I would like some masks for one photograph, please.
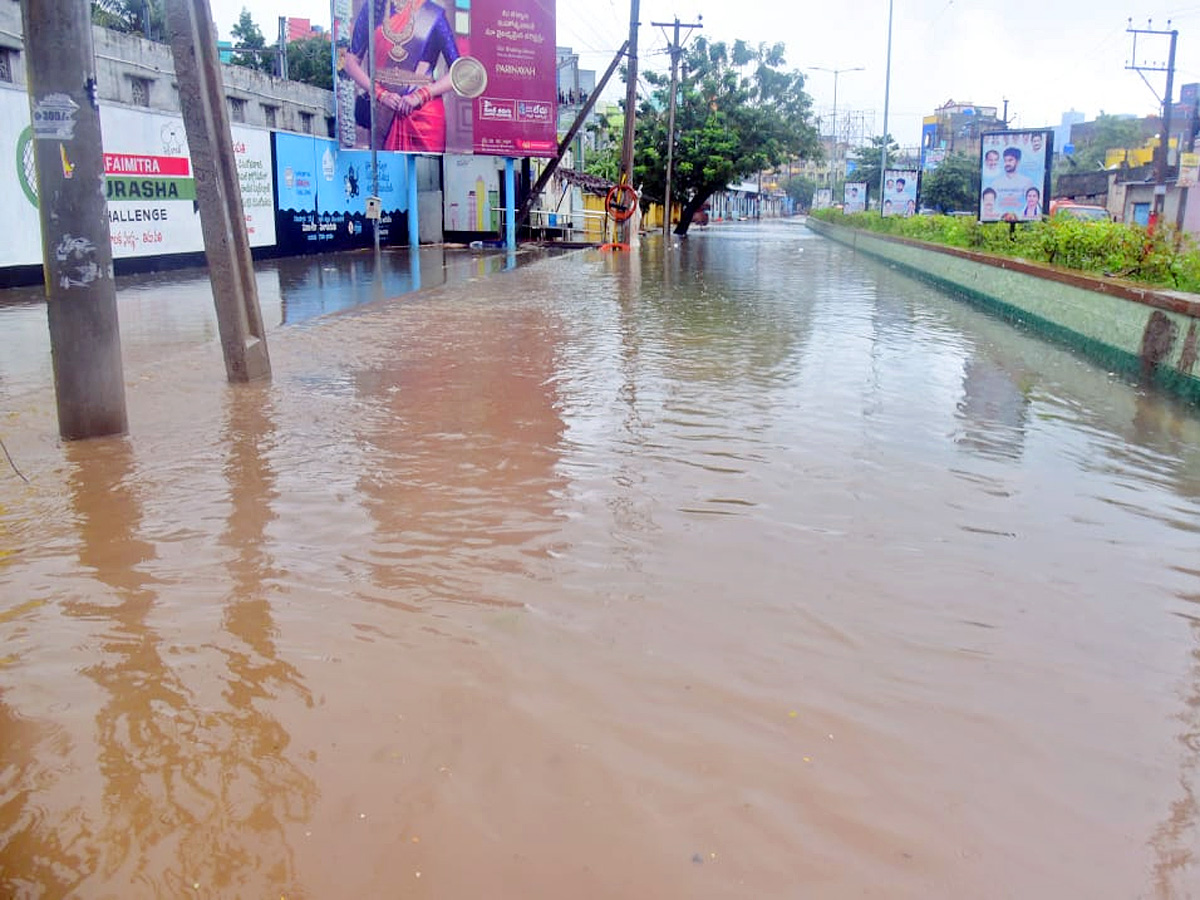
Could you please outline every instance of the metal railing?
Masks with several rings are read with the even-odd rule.
[[[551,210],[532,209],[529,213],[528,227],[535,234],[541,234],[546,240],[561,235],[561,240],[573,242],[604,241],[605,227],[610,218],[601,210],[574,210],[569,213],[556,212]],[[503,232],[504,211],[500,211],[501,227]]]

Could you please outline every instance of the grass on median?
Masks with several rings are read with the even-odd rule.
[[[1180,234],[1173,228],[1160,228],[1153,235],[1143,226],[1101,221],[1083,221],[1066,216],[1019,224],[1014,229],[1007,223],[981,223],[968,216],[946,216],[882,217],[878,213],[866,212],[847,215],[834,208],[810,212],[811,217],[836,225],[1059,266],[1088,274],[1127,279],[1147,285],[1200,294],[1200,248],[1190,235]]]

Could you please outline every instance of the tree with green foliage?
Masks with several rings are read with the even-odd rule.
[[[810,209],[816,188],[816,183],[810,178],[799,176],[792,176],[784,180],[782,184],[783,190],[793,201],[797,209]]]
[[[753,47],[741,40],[729,45],[700,38],[682,54],[682,77],[678,87],[673,156],[672,198],[683,206],[675,234],[686,235],[694,213],[715,193],[748,176],[793,159],[805,159],[819,153],[819,138],[811,121],[812,101],[804,89],[804,74],[785,70],[784,45]],[[649,198],[662,199],[665,191],[670,76],[649,71],[644,76],[653,88],[652,96],[641,102],[637,121],[633,180]]]
[[[921,204],[941,212],[962,211],[973,211],[977,209],[981,185],[981,175],[978,157],[960,153],[948,155],[936,169],[923,173],[920,191]]]
[[[1101,112],[1092,125],[1089,138],[1076,144],[1068,166],[1073,162],[1070,171],[1092,171],[1103,168],[1107,152],[1112,149],[1131,149],[1143,146],[1145,141],[1139,120],[1111,115]]]
[[[577,160],[575,166],[588,174],[602,178],[615,183],[619,178],[622,130],[623,126],[620,118],[614,115],[600,114],[595,116],[591,122],[585,126],[584,131],[589,135],[593,149],[585,153],[582,168]]]
[[[161,41],[166,40],[165,7],[163,0],[91,0],[91,15],[93,23],[105,28],[127,34],[138,34],[150,40]]]
[[[587,174],[603,178],[614,183],[619,179],[620,166],[621,146],[615,143],[608,143],[594,151],[586,158],[584,170]]]
[[[290,80],[329,90],[333,88],[332,45],[328,36],[315,36],[294,41],[287,43],[288,76]]]
[[[880,165],[885,139],[887,144],[887,167],[893,165],[899,151],[899,146],[890,134],[885,137],[873,136],[869,138],[867,146],[858,148],[852,151],[849,157],[856,165],[854,181],[868,183],[869,196],[876,198],[880,197],[881,181]]]
[[[259,27],[254,21],[248,9],[243,6],[238,22],[230,29],[235,51],[230,58],[232,64],[270,73],[274,67],[272,58],[266,47],[266,41]]]

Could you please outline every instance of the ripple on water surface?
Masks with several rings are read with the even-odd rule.
[[[653,236],[633,255],[587,251],[491,274],[473,269],[402,297],[350,299],[358,262],[269,268],[281,315],[269,323],[273,380],[229,388],[199,309],[151,314],[153,290],[127,368],[131,437],[59,446],[48,382],[24,376],[3,436],[32,483],[0,478],[0,767],[10,775],[0,814],[0,894],[177,895],[383,896],[405,889],[441,897],[610,896],[1185,896],[1200,889],[1195,859],[1199,568],[1200,422],[1195,411],[1137,387],[791,223],[732,223],[697,231],[667,253]],[[413,273],[397,264],[385,297]]]

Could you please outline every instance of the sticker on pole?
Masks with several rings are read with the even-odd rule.
[[[32,113],[32,125],[35,140],[73,140],[79,106],[67,94],[57,93],[48,95],[35,104]]]

